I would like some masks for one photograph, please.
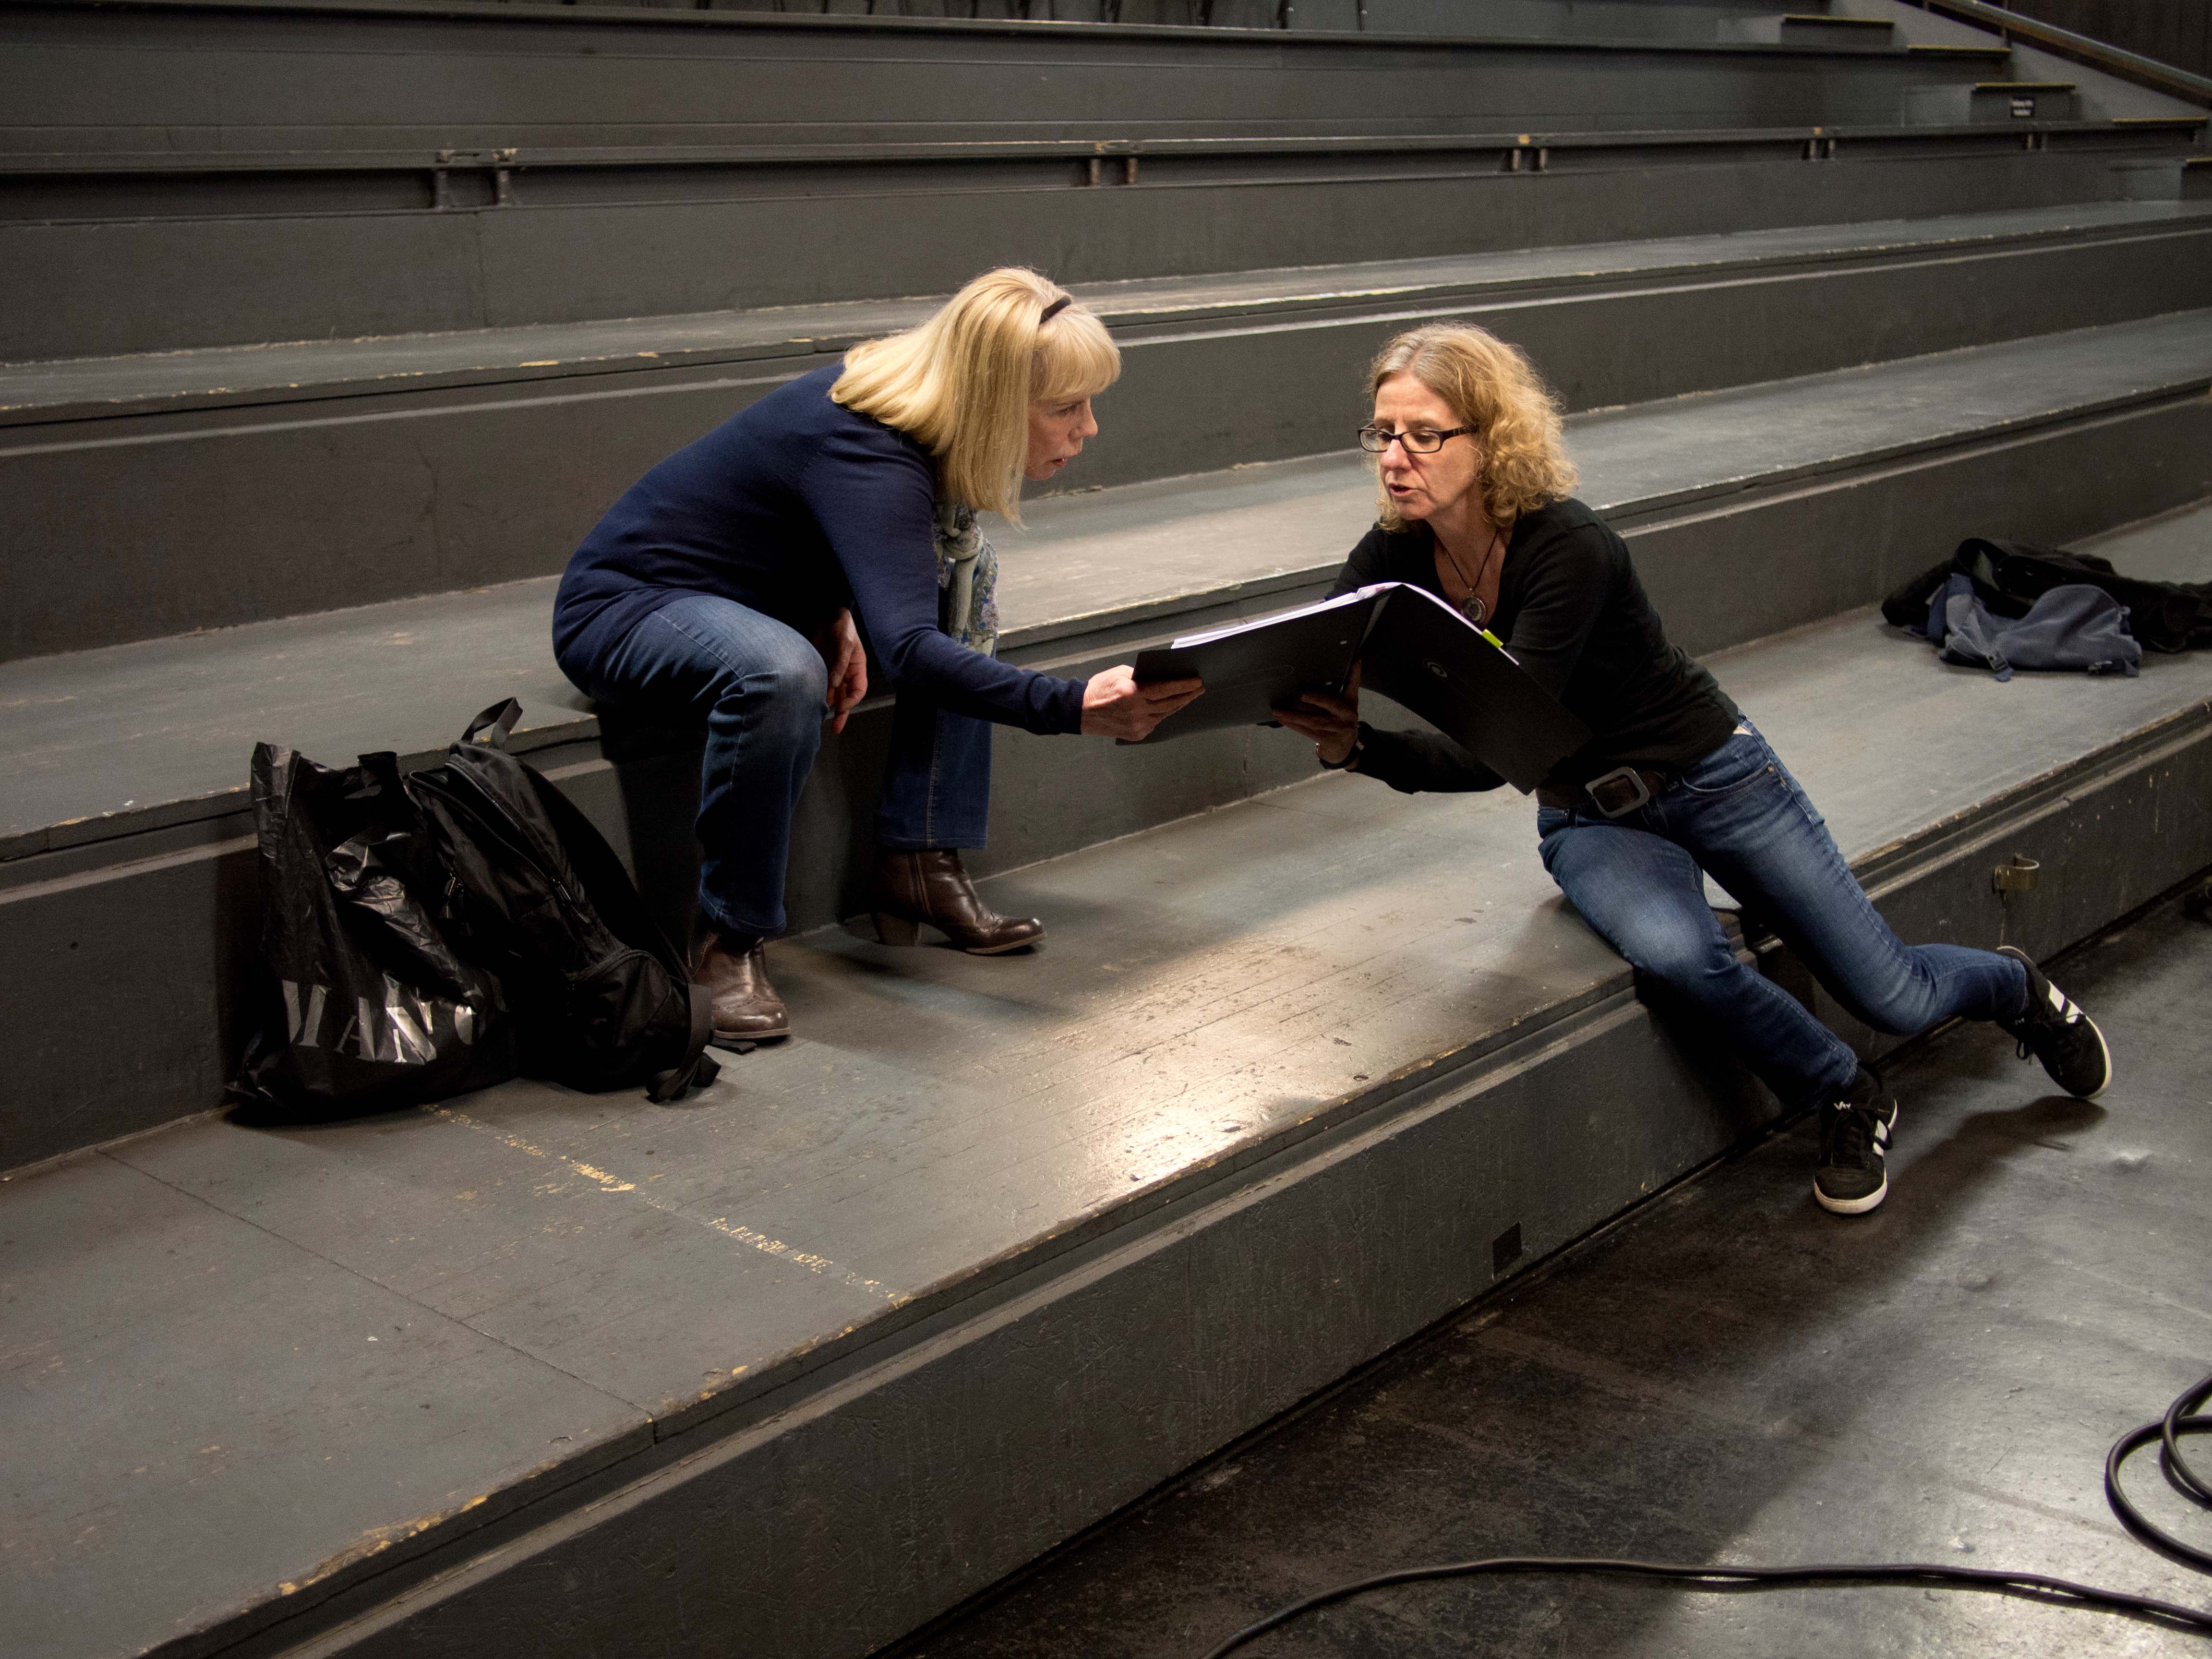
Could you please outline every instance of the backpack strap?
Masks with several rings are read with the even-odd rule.
[[[516,699],[510,697],[483,710],[470,722],[459,740],[461,744],[479,743],[504,750],[512,731],[523,712],[522,707]]]
[[[688,1088],[703,1088],[719,1075],[719,1064],[705,1053],[713,1034],[712,995],[705,986],[694,982],[688,985],[691,1023],[685,1054],[677,1066],[653,1075],[647,1090],[647,1099],[658,1104],[680,1099]]]

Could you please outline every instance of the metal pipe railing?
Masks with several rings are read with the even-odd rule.
[[[2055,54],[2186,100],[2212,107],[2212,79],[1981,0],[1915,0],[1923,9],[1940,13],[2031,42]]]

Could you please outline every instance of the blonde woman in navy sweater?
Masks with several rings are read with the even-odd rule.
[[[1119,355],[1103,325],[1037,272],[1009,267],[977,277],[921,327],[855,347],[841,363],[789,382],[650,471],[607,513],[572,558],[556,597],[553,641],[562,672],[594,700],[688,710],[704,720],[708,735],[698,830],[704,854],[699,902],[707,930],[696,971],[714,994],[716,1036],[726,1042],[787,1036],[789,1016],[766,975],[761,943],[781,932],[792,812],[816,757],[825,719],[835,731],[868,691],[863,633],[896,692],[890,750],[877,809],[876,922],[886,943],[912,944],[925,922],[977,954],[1012,951],[1042,937],[1041,922],[995,915],[973,891],[958,853],[985,844],[992,722],[1037,732],[1140,738],[1200,691],[1195,681],[1139,687],[1127,665],[1070,682],[996,661],[995,557],[975,527],[978,511],[1018,519],[1021,482],[1052,478],[1097,430],[1090,400],[1119,376]]]

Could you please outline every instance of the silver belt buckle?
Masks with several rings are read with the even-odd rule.
[[[1638,769],[1624,765],[1587,782],[1583,788],[1599,812],[1607,819],[1617,819],[1644,806],[1651,798],[1650,788]],[[1624,786],[1633,793],[1623,805],[1609,805],[1607,793],[1618,798],[1617,786]]]

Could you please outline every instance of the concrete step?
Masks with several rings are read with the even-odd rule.
[[[1896,6],[1897,52],[1662,40],[1491,40],[1226,29],[1145,29],[687,10],[480,8],[445,15],[401,5],[243,10],[201,0],[107,9],[59,0],[8,0],[20,43],[0,66],[0,359],[21,360],[692,312],[945,290],[988,264],[1027,261],[1081,281],[2057,204],[2116,195],[2110,163],[2179,153],[2204,124],[2202,110],[2091,76],[2081,120],[2028,125],[2052,153],[2026,154],[2021,133],[1967,118],[1967,86],[2029,72],[1990,35],[1923,40],[1938,20]],[[1955,120],[1905,115],[1911,95],[1956,92]]]
[[[17,526],[19,561],[0,581],[0,658],[42,654],[554,573],[605,506],[653,462],[790,375],[833,360],[857,339],[914,324],[938,302],[922,298],[68,361],[0,368],[0,494],[52,506]],[[1362,369],[1381,341],[1414,321],[1455,314],[1483,322],[1530,349],[1575,410],[1617,405],[2212,305],[2212,210],[2196,202],[2130,202],[1078,286],[1127,348],[1125,379],[1100,405],[1105,431],[1064,482],[1076,490],[1337,449],[1359,419]],[[131,606],[106,602],[127,584]]]
[[[2042,130],[2037,124],[2072,121],[2078,114],[2079,86],[2071,80],[1993,78],[1964,85],[1916,88],[1909,96],[1905,109],[1909,118],[1942,125],[1961,121],[2010,126],[2026,133]]]
[[[1964,65],[2006,62],[2008,48],[1990,34],[1934,53],[1664,39],[1462,37],[1078,27],[1033,22],[716,12],[691,15],[530,7],[431,13],[398,4],[239,11],[216,0],[173,0],[109,15],[56,0],[9,0],[19,41],[7,68],[0,148],[17,155],[380,155],[520,149],[940,139],[1334,135],[1350,131],[1457,131],[1519,128],[1705,129],[1895,119],[1900,89],[1955,79]]]
[[[1555,38],[1707,40],[1731,23],[1772,16],[1774,0],[1299,0],[1286,14],[1279,0],[1052,0],[1050,21],[1057,24],[1405,33],[1483,39]],[[1028,0],[900,0],[899,18],[1032,21],[1036,8]],[[869,0],[811,0],[806,9],[818,14],[869,17]],[[793,9],[775,0],[719,0],[714,9],[771,12]],[[690,9],[690,0],[614,0],[617,6]],[[558,0],[489,0],[496,3],[559,11]],[[1826,20],[1823,0],[1801,0],[1795,12]],[[313,0],[282,0],[294,9],[313,9]]]
[[[1754,15],[1720,21],[1717,33],[1720,39],[1832,48],[1892,49],[1896,26],[1890,19],[1854,16],[1807,10],[1779,14]]]
[[[1999,81],[1976,83],[1972,89],[1969,115],[1972,120],[2003,122],[2069,119],[2075,113],[2078,87],[2070,81]]]
[[[0,1252],[22,1384],[9,1395],[11,1573],[27,1589],[15,1640],[53,1659],[125,1652],[471,1656],[527,1640],[545,1658],[623,1650],[863,1656],[1757,1131],[1773,1107],[1694,1034],[1656,1022],[1616,959],[1560,903],[1534,859],[1528,804],[1514,797],[1400,798],[1357,778],[1326,778],[999,878],[994,900],[1049,919],[1050,943],[1028,960],[884,950],[831,928],[771,951],[799,1032],[678,1109],[515,1085],[434,1110],[306,1130],[255,1131],[210,1116],[0,1182]],[[1715,656],[1710,665],[1783,750],[1905,936],[2057,951],[2212,862],[2212,657],[2158,658],[2133,681],[1948,672],[1864,611]],[[2102,550],[2146,574],[2212,575],[2210,506]],[[2010,908],[1990,891],[1990,866],[2018,851],[2041,859],[2046,880]]]
[[[1851,123],[1808,117],[1759,127],[1594,132],[1571,120],[1455,132],[1344,131],[1315,137],[744,147],[638,154],[622,150],[410,156],[385,160],[167,158],[0,160],[0,235],[9,305],[0,323],[0,360],[18,361],[797,304],[946,290],[992,263],[1031,263],[1079,282],[1883,218],[2039,207],[2116,197],[2115,163],[2176,159],[2203,143],[2203,114],[2185,112],[2054,125]],[[147,303],[102,309],[86,293],[96,278]],[[195,271],[253,270],[253,283],[220,283]]]
[[[235,1012],[256,938],[245,763],[256,739],[283,741],[330,763],[374,748],[429,759],[477,708],[512,693],[530,710],[519,740],[624,848],[675,927],[686,922],[697,765],[687,733],[604,730],[549,659],[550,579],[0,665],[0,702],[14,716],[0,735],[0,909],[20,947],[0,960],[9,1006],[38,1012],[0,1036],[0,1059],[18,1093],[0,1122],[0,1168],[145,1127],[213,1103],[240,1038]],[[1575,417],[1568,428],[1588,499],[1624,531],[1674,638],[1709,652],[1863,605],[1975,532],[2062,542],[2212,493],[2212,313],[2199,312]],[[1144,484],[1039,504],[1026,535],[1005,537],[1001,603],[1008,659],[1070,676],[1086,675],[1177,632],[1316,596],[1372,515],[1371,484],[1356,453]],[[970,859],[979,872],[1009,869],[1231,802],[1309,775],[1310,751],[1283,732],[1256,728],[1127,747],[1000,737],[993,848]],[[788,902],[799,928],[862,908],[869,812],[890,712],[879,698],[828,745],[800,806]],[[119,1048],[100,1038],[109,987],[137,985],[135,1028],[159,1040]]]

